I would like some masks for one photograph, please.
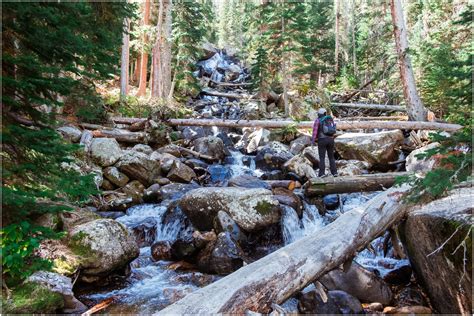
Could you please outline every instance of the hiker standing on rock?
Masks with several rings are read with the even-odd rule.
[[[335,142],[334,141],[334,136],[336,133],[336,125],[332,117],[328,115],[326,109],[320,108],[318,111],[318,118],[316,118],[313,125],[312,140],[312,145],[313,147],[316,140],[318,144],[319,160],[319,177],[323,177],[327,176],[325,173],[325,159],[326,151],[328,156],[330,165],[330,170],[332,175],[336,177],[337,175],[336,165],[334,155]]]

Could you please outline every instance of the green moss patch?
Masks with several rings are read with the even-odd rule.
[[[255,208],[258,213],[262,215],[266,215],[271,213],[273,206],[273,204],[269,202],[265,201],[261,201],[259,202],[258,202]]]
[[[54,313],[58,310],[64,308],[64,301],[61,294],[53,292],[46,287],[38,284],[26,283],[12,290],[10,300],[2,296],[2,302],[3,314],[11,313],[15,314],[22,313],[26,314],[39,313],[46,313],[44,314]]]

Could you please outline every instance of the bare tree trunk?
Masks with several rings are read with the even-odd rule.
[[[285,116],[289,116],[290,112],[288,100],[288,80],[287,75],[288,77],[287,68],[287,58],[286,54],[283,54],[282,59],[282,76],[283,96],[284,108],[285,112]],[[281,36],[285,36],[285,21],[283,16],[281,19],[281,22],[282,32]]]
[[[407,28],[404,21],[403,10],[400,0],[391,0],[391,11],[396,47],[399,63],[400,75],[403,87],[404,97],[407,104],[407,112],[410,120],[425,121],[427,120],[427,110],[424,106],[417,92],[413,71],[408,51]]]
[[[129,90],[128,83],[129,85],[129,20],[125,18],[124,23],[123,42],[121,56],[121,69],[120,92],[121,98],[127,95]]]
[[[145,32],[142,39],[143,43],[140,61],[140,67],[139,86],[137,96],[144,96],[146,93],[147,74],[148,58],[148,54],[146,50],[146,46],[148,42],[148,38]],[[150,8],[150,0],[146,0],[145,3],[143,19],[143,25],[146,26],[149,24]]]
[[[163,16],[163,12],[164,0],[159,0],[159,8],[157,20],[157,28],[156,26],[157,33],[157,37],[153,48],[152,57],[152,64],[153,72],[152,81],[151,98],[158,98],[161,96],[159,95],[162,85],[162,73],[161,64],[162,66],[161,58],[162,60],[161,51],[162,34]]]
[[[162,66],[162,71],[163,89],[161,97],[164,99],[168,99],[170,95],[171,89],[172,74],[171,67],[171,50],[172,38],[171,40],[172,32],[172,0],[165,0],[164,21],[164,37],[163,41]]]
[[[339,0],[334,0],[335,14],[335,69],[336,75],[339,71],[339,55],[340,45],[339,41],[340,25],[340,9]]]
[[[357,64],[356,45],[356,38],[355,36],[356,30],[355,31],[356,26],[356,15],[355,11],[356,7],[355,0],[352,0],[351,3],[352,12],[351,21],[352,42],[352,47],[353,67],[353,72],[355,77],[357,78],[358,74]]]
[[[245,266],[233,273],[207,286],[189,294],[177,302],[160,311],[158,315],[209,314],[223,313],[234,314],[243,314],[248,310],[261,313],[270,313],[273,303],[280,304],[315,280],[321,277],[328,272],[349,260],[359,251],[363,249],[374,239],[382,234],[397,221],[403,217],[410,207],[400,201],[401,196],[409,187],[405,185],[400,188],[392,188],[380,194],[365,204],[362,209],[358,209],[347,212],[318,232],[303,238],[272,253],[261,259]]]
[[[140,72],[141,60],[141,56],[139,55],[136,60],[134,64],[134,70],[131,76],[131,81],[135,84],[137,84],[139,82],[140,78]]]

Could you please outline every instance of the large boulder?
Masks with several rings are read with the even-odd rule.
[[[243,252],[238,245],[232,238],[229,232],[222,232],[217,237],[216,241],[208,243],[206,247],[198,254],[197,263],[199,270],[203,272],[225,275],[233,272],[242,267],[244,262],[242,258],[243,256]]]
[[[180,183],[172,183],[164,185],[160,188],[159,193],[159,197],[163,200],[174,200],[179,198],[189,191],[190,191],[199,187],[199,185],[195,183],[184,184]]]
[[[278,187],[272,190],[275,199],[279,201],[280,204],[286,205],[291,207],[296,211],[300,218],[302,216],[303,208],[303,204],[300,198],[292,191],[286,188]]]
[[[143,144],[137,144],[131,149],[134,151],[136,151],[144,153],[149,155],[150,154],[154,151],[153,150],[150,146]]]
[[[160,175],[159,161],[153,159],[148,155],[142,152],[135,151],[129,150],[121,157],[116,166],[119,170],[127,175],[131,179],[138,180],[143,184],[147,186],[153,184],[153,180]]]
[[[202,137],[197,139],[193,141],[194,150],[202,154],[207,155],[213,157],[217,159],[222,159],[229,154],[229,152],[220,138],[212,136]]]
[[[367,303],[378,302],[384,305],[389,305],[393,298],[393,295],[389,285],[388,285],[379,277],[364,268],[354,261],[349,269],[345,272],[339,269],[332,270],[321,278],[319,280],[328,290],[339,290],[344,291],[356,297],[361,301]]]
[[[226,74],[227,80],[231,81],[236,79],[238,78],[241,71],[241,67],[235,64],[230,64],[226,72]]]
[[[5,315],[12,314],[55,314],[63,312],[64,306],[65,304],[63,296],[59,293],[53,291],[45,285],[31,282],[25,282],[16,286],[14,291],[11,292],[11,297],[7,299],[7,297],[2,295],[2,311]]]
[[[122,151],[117,141],[113,138],[93,138],[90,148],[90,154],[93,160],[98,164],[103,167],[111,166],[117,162],[122,155]]]
[[[115,167],[108,167],[103,170],[103,175],[112,183],[119,187],[123,187],[124,186],[128,183],[129,179],[125,174],[121,172]]]
[[[448,314],[470,314],[472,310],[472,226],[473,222],[472,205],[473,187],[454,190],[446,197],[432,202],[409,214],[406,221],[402,226],[402,238],[408,252],[411,264],[419,281],[425,288],[433,306],[438,312]]]
[[[419,172],[424,173],[429,171],[433,169],[437,162],[435,157],[433,156],[427,159],[416,158],[418,154],[419,155],[425,153],[429,150],[435,149],[441,145],[436,142],[423,147],[417,149],[413,151],[407,156],[406,161],[406,170],[410,172]]]
[[[81,313],[88,309],[83,303],[76,299],[72,290],[72,284],[71,279],[65,276],[52,272],[38,271],[28,277],[27,282],[30,283],[38,284],[47,288],[54,293],[58,293],[63,297],[64,304],[62,312],[70,314]]]
[[[358,160],[337,160],[336,163],[337,170],[339,175],[342,176],[351,176],[364,174],[368,173],[369,164],[367,162]]]
[[[224,232],[228,232],[233,239],[238,242],[247,240],[246,239],[246,237],[234,220],[226,213],[220,210],[214,220],[214,230],[218,233]]]
[[[209,175],[209,179],[211,183],[218,184],[218,183],[222,184],[224,183],[231,178],[232,174],[232,173],[231,169],[227,166],[215,164],[208,167],[207,171]]]
[[[247,231],[254,231],[274,223],[279,222],[280,214],[279,203],[272,199],[272,192],[265,189],[249,189],[229,187],[223,188],[213,187],[215,188],[200,188],[189,192],[180,199],[179,205],[183,211],[197,229],[207,231],[212,229],[214,219],[217,214],[221,210],[225,212],[243,229]]]
[[[289,171],[294,173],[300,177],[309,179],[317,177],[317,173],[316,173],[310,160],[309,160],[305,157],[301,155],[297,155],[292,158],[285,163],[283,167],[285,168],[285,170]]]
[[[136,180],[133,180],[122,188],[121,191],[126,194],[127,198],[132,198],[133,202],[138,203],[144,202],[143,201],[143,195],[145,188],[143,184]]]
[[[185,127],[182,131],[183,136],[186,140],[190,140],[192,141],[199,138],[204,137],[208,134],[204,128],[203,127],[199,127],[189,126],[190,127]]]
[[[392,161],[397,160],[397,152],[394,150],[403,142],[404,138],[403,133],[399,130],[392,130],[375,133],[345,133],[335,138],[335,146],[336,150],[342,158],[348,160],[352,159],[366,161],[372,166],[385,165]]]
[[[133,236],[129,234],[127,228],[115,220],[107,219],[97,219],[75,227],[70,233],[69,245],[75,253],[81,256],[81,276],[84,276],[83,280],[88,280],[87,276],[99,277],[124,267],[139,255],[139,248]]]
[[[271,186],[266,182],[257,177],[250,175],[239,175],[241,176],[234,177],[229,180],[228,185],[228,186],[232,187],[253,188],[258,188],[271,189]]]
[[[75,143],[80,141],[82,135],[82,131],[76,127],[72,126],[64,126],[57,129],[57,131],[66,139],[70,140],[71,142],[75,142]]]
[[[259,128],[253,131],[249,129],[244,130],[244,135],[241,141],[236,146],[243,146],[247,153],[253,153],[261,146],[267,144],[270,140],[270,135],[271,133],[268,129]]]
[[[363,307],[358,299],[343,291],[333,291],[325,292],[322,298],[321,292],[317,290],[311,290],[305,292],[299,297],[298,308],[301,313],[308,314],[359,314],[363,313]]]
[[[172,164],[171,168],[167,175],[167,178],[171,180],[171,181],[189,183],[192,179],[196,178],[196,175],[194,171],[189,167],[185,164],[179,161],[180,160],[175,160]]]
[[[278,169],[282,168],[285,163],[292,158],[293,158],[293,154],[289,150],[288,146],[276,141],[273,141],[258,149],[258,152],[255,158],[255,162],[257,167],[265,170],[269,170]]]
[[[218,53],[218,51],[213,44],[212,44],[208,42],[204,42],[201,46],[202,50],[205,55],[204,54],[203,59],[207,59],[210,58],[217,53]]]
[[[297,138],[290,143],[290,152],[295,155],[296,155],[302,152],[303,150],[304,149],[311,144],[311,137],[306,135],[304,135]]]

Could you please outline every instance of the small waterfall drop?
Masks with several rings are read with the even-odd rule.
[[[283,205],[282,208],[283,212],[281,221],[282,233],[285,246],[301,238],[309,235],[323,228],[325,224],[323,219],[320,215],[316,206],[304,202],[304,208],[301,220],[298,215],[294,209],[288,206]]]

